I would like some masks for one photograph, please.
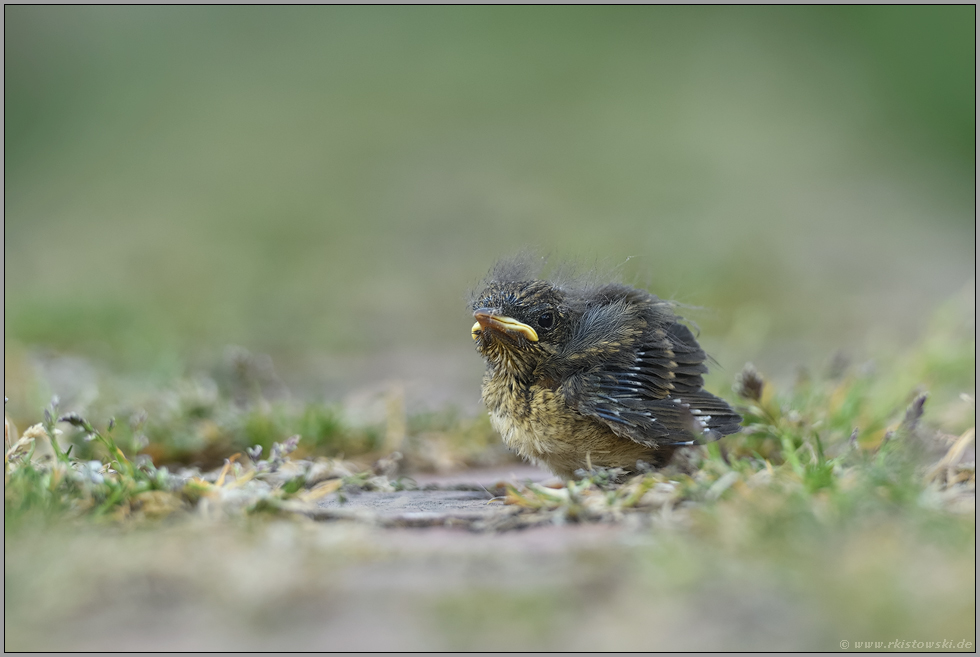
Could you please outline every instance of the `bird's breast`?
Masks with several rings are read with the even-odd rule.
[[[570,411],[555,391],[535,384],[524,383],[510,376],[502,375],[492,376],[488,374],[483,384],[483,399],[488,409],[493,426],[499,432],[506,445],[524,457],[539,460],[543,455],[553,451],[555,442],[567,428],[561,418]]]
[[[598,429],[595,423],[569,407],[560,391],[539,382],[524,384],[514,378],[506,376],[492,376],[488,375],[484,380],[483,399],[489,411],[491,422],[507,446],[525,458],[544,464],[552,464],[556,458],[563,458],[566,452],[579,453],[577,439]]]

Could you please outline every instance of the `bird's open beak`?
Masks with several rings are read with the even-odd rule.
[[[474,311],[474,316],[477,320],[471,329],[471,335],[475,341],[484,330],[490,328],[504,333],[515,334],[520,334],[532,342],[538,342],[538,336],[535,330],[530,326],[507,316],[495,315],[493,309],[483,308]]]

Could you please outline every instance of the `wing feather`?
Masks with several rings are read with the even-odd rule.
[[[579,355],[580,369],[564,378],[559,389],[570,407],[607,424],[614,434],[650,446],[709,442],[739,430],[741,418],[725,401],[703,390],[703,374],[707,372],[706,356],[688,327],[679,323],[669,306],[652,295],[640,299],[637,290],[625,287],[622,295],[606,287],[600,301],[586,310],[577,332],[567,349]]]

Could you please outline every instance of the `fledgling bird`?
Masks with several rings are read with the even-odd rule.
[[[705,443],[739,431],[741,418],[725,401],[703,390],[706,355],[691,332],[673,312],[673,304],[645,291],[621,284],[564,285],[533,279],[524,268],[498,265],[471,305],[476,322],[470,330],[478,351],[488,363],[481,392],[493,425],[508,446],[526,459],[546,466],[562,478],[574,478],[575,470],[603,466],[636,471],[640,460],[653,467],[664,467],[679,446]]]

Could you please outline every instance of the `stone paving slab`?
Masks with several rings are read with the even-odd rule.
[[[408,475],[421,487],[433,484],[443,486],[459,484],[474,484],[490,487],[502,482],[514,483],[537,482],[545,482],[552,479],[557,480],[549,471],[532,465],[522,464],[515,464],[507,466],[472,469],[443,474],[423,473]]]
[[[413,477],[420,489],[392,492],[363,491],[341,495],[332,495],[318,503],[316,511],[308,515],[319,520],[353,520],[386,527],[463,527],[478,529],[482,527],[481,522],[499,521],[517,513],[517,508],[504,506],[496,497],[503,482],[516,484],[532,481],[543,482],[554,478],[550,473],[537,467],[519,465],[515,467],[477,469],[446,475],[419,475]]]

